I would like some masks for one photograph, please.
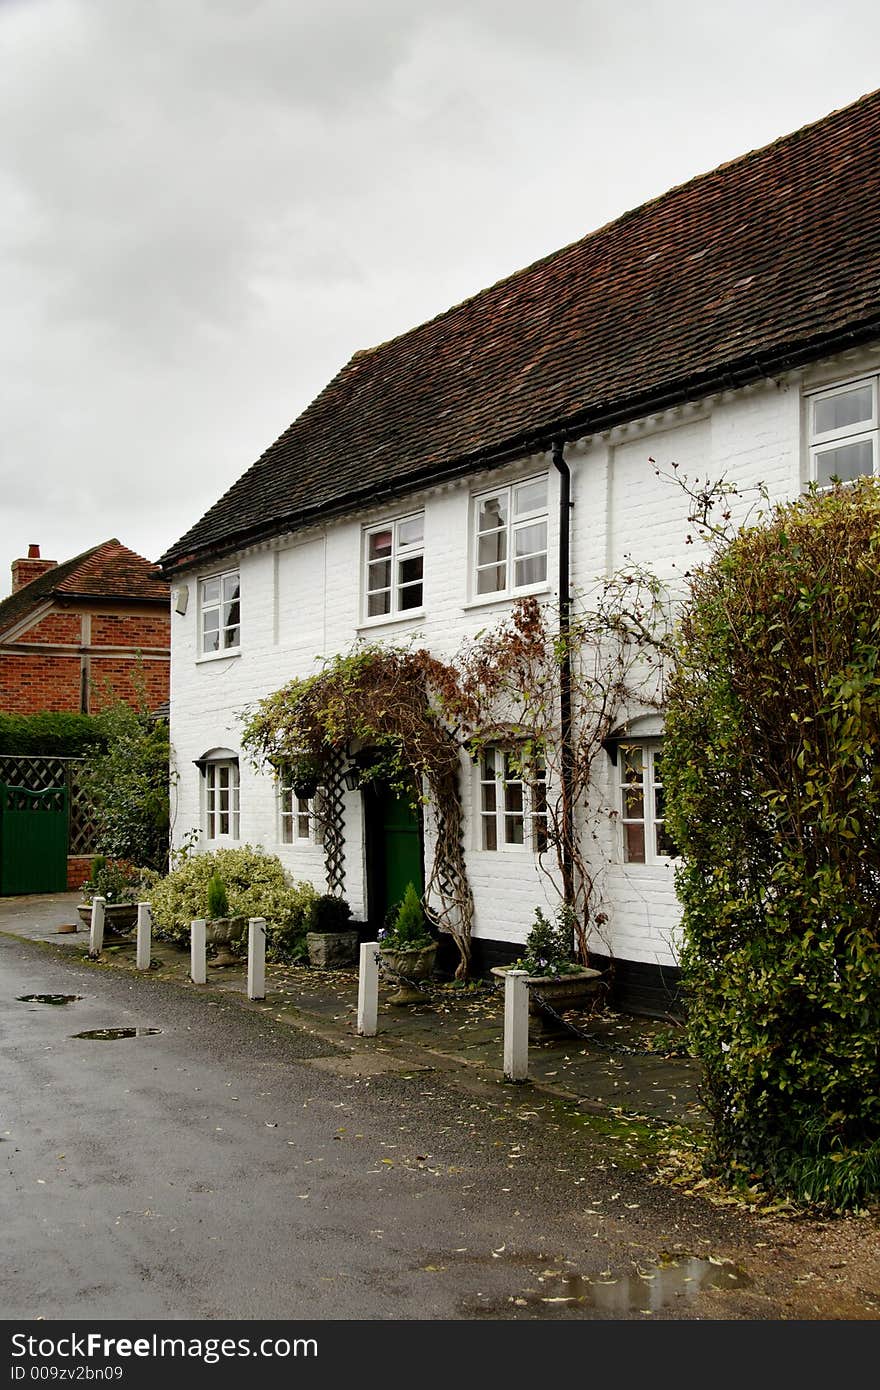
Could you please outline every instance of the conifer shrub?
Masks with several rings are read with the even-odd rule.
[[[862,1205],[880,1193],[880,543],[880,487],[870,478],[779,506],[764,524],[740,532],[693,577],[668,693],[667,733],[663,759],[668,826],[682,855],[676,883],[683,908],[683,969],[691,1044],[705,1067],[705,1098],[712,1117],[712,1168],[734,1179],[757,1180],[780,1193],[838,1208]]]

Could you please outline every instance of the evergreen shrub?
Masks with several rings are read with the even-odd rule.
[[[712,1167],[734,1179],[758,1180],[773,1191],[838,1208],[860,1206],[880,1193],[880,607],[880,486],[870,478],[779,506],[764,524],[741,531],[693,577],[670,685],[663,762],[668,824],[682,855],[676,881],[683,908],[683,967],[692,1047],[705,1067],[705,1097],[712,1115]]]

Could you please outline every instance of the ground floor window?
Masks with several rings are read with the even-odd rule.
[[[479,759],[481,848],[492,851],[530,849],[537,854],[548,848],[546,771],[543,759],[534,755],[526,761],[517,749],[486,748]]]
[[[240,799],[239,766],[237,760],[207,762],[204,768],[206,833],[207,839],[229,838],[237,841],[239,837]]]
[[[662,764],[662,745],[659,741],[654,743],[624,743],[620,745],[619,754],[621,824],[623,832],[623,856],[626,863],[652,863],[665,862],[676,855],[676,850],[666,829]]]
[[[315,802],[314,798],[300,795],[282,775],[279,784],[280,837],[282,844],[291,844],[299,842],[314,843],[318,840]]]

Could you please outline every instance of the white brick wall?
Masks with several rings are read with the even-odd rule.
[[[245,552],[240,557],[242,593],[242,651],[234,657],[197,661],[198,579],[209,568],[180,577],[191,586],[186,615],[172,614],[172,738],[180,780],[176,792],[175,841],[201,823],[200,780],[192,761],[214,746],[239,747],[241,714],[250,702],[315,669],[320,657],[348,649],[357,636],[392,641],[414,637],[441,656],[451,656],[461,642],[510,611],[506,601],[475,605],[469,596],[469,498],[484,486],[546,470],[550,476],[551,590],[556,591],[558,476],[546,454],[493,474],[474,477],[366,514]],[[701,558],[700,547],[686,545],[686,499],[674,485],[656,476],[649,458],[668,471],[674,461],[682,474],[716,477],[725,474],[746,490],[763,481],[774,499],[794,495],[803,484],[802,387],[849,379],[880,364],[880,349],[818,364],[807,373],[745,389],[567,447],[573,482],[572,579],[577,589],[625,564],[628,555],[673,580]],[[615,828],[609,821],[598,846],[610,920],[595,948],[628,960],[675,964],[676,903],[670,866],[624,866]],[[553,889],[530,853],[487,853],[478,848],[474,811],[475,773],[462,759],[467,861],[476,908],[475,935],[510,942],[523,941],[537,905],[553,905]],[[425,507],[425,618],[364,626],[361,621],[362,526]],[[291,873],[324,887],[322,850],[314,845],[281,846],[273,781],[241,761],[241,840],[277,853]],[[346,892],[356,917],[364,914],[365,873],[360,795],[347,793]],[[745,517],[751,498],[733,504],[734,520]],[[609,764],[608,796],[615,787]]]

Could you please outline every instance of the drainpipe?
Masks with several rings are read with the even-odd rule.
[[[574,824],[573,809],[574,753],[572,719],[572,678],[569,640],[571,600],[570,581],[570,541],[571,479],[570,470],[564,456],[564,442],[556,441],[553,446],[552,461],[560,476],[559,523],[559,631],[561,652],[560,671],[561,759],[561,782],[563,837],[562,869],[564,898],[567,905],[574,906],[574,883],[572,849]]]

